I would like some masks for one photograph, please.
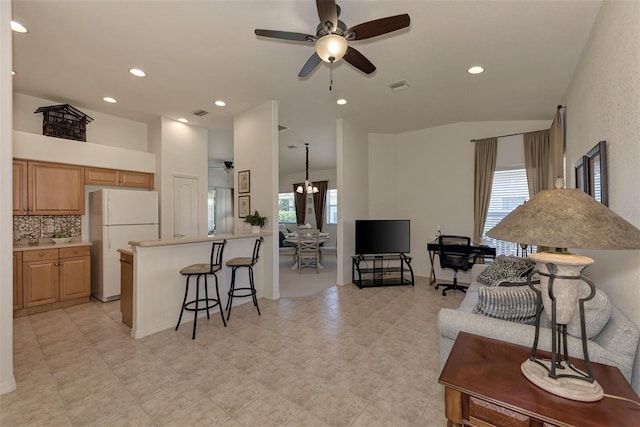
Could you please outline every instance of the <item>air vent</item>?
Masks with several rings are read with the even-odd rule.
[[[210,113],[209,112],[204,110],[194,110],[196,111],[192,111],[192,114],[196,116],[201,117],[206,115]]]
[[[290,129],[287,127],[282,125],[278,125],[278,131],[282,131]]]
[[[408,84],[405,80],[401,80],[390,84],[388,86],[391,90],[395,92],[405,90],[409,88]]]

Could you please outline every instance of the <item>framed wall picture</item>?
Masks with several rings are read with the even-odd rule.
[[[598,201],[608,207],[608,183],[607,164],[606,141],[601,141],[589,151],[586,156],[588,162],[587,166],[588,170],[588,193],[594,197]]]
[[[238,196],[238,212],[239,218],[244,218],[251,213],[250,200],[250,196],[248,195],[244,195],[242,196]]]
[[[239,171],[238,174],[238,193],[240,194],[249,193],[250,191],[250,170],[247,170],[243,171]]]
[[[588,179],[588,160],[587,156],[583,156],[575,163],[575,185],[577,189],[580,189],[589,194]]]

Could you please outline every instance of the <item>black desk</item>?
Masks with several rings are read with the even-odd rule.
[[[488,258],[493,259],[496,255],[496,249],[492,247],[484,245],[472,245],[473,252],[477,254],[476,263],[484,263],[485,259]],[[434,259],[435,259],[435,255],[439,252],[441,245],[436,242],[431,242],[427,244],[427,249],[429,254],[429,258],[431,263],[431,268],[430,279],[429,284],[430,286],[436,282]]]

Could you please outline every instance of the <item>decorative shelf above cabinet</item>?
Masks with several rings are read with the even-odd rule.
[[[154,176],[150,173],[120,170],[101,168],[85,167],[85,185],[92,185],[139,188],[153,189],[154,185]]]

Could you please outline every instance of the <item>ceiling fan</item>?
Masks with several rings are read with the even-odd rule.
[[[367,58],[354,48],[349,46],[349,42],[367,39],[395,31],[409,26],[410,18],[408,14],[397,15],[370,21],[348,28],[343,22],[339,20],[340,8],[333,0],[316,0],[317,7],[320,23],[317,27],[315,35],[284,31],[256,29],[255,35],[300,42],[315,43],[316,52],[310,57],[299,72],[298,77],[305,78],[323,61],[331,63],[338,61],[343,58],[353,66],[366,74],[371,74],[377,69]]]
[[[210,165],[209,167],[214,168],[220,168],[220,169],[224,168],[225,172],[229,173],[231,171],[235,168],[234,167],[233,161],[217,160],[217,159],[213,161],[218,165],[214,166]]]

